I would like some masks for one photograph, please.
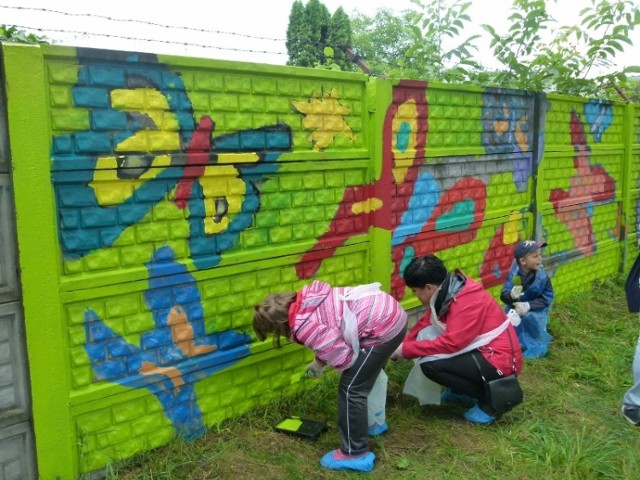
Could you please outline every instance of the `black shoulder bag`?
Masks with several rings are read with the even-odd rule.
[[[483,374],[478,361],[475,355],[471,355],[477,366],[481,376],[485,384],[485,393],[487,401],[496,414],[501,414],[509,411],[522,402],[523,398],[523,392],[519,383],[516,372],[516,357],[510,332],[507,331],[511,345],[513,356],[513,373],[488,382]]]

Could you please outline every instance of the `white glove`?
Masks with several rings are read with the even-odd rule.
[[[513,300],[517,300],[522,296],[522,292],[523,288],[520,284],[515,286],[514,285],[510,292],[510,295]]]
[[[513,305],[517,314],[521,317],[525,316],[529,311],[530,310],[530,306],[529,302],[515,302]]]
[[[395,351],[391,354],[390,358],[392,361],[405,360],[402,349],[402,344],[400,344]]]
[[[322,375],[325,364],[316,358],[312,362],[307,365],[306,370],[306,377],[316,379]]]

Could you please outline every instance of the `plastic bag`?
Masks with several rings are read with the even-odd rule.
[[[384,370],[381,370],[372,389],[369,394],[368,399],[368,425],[371,426],[377,423],[381,425],[386,422],[386,401],[387,393],[388,377]]]
[[[419,363],[415,360],[414,366],[410,372],[404,384],[403,391],[404,394],[413,396],[417,398],[421,406],[430,404],[431,405],[439,405],[441,402],[440,398],[441,390],[441,386],[426,377],[422,371]]]
[[[423,373],[420,366],[420,358],[414,361],[414,366],[410,372],[405,382],[403,389],[404,394],[413,396],[417,398],[421,406],[429,404],[438,406],[441,402],[440,398],[441,386],[435,382],[427,378]],[[417,334],[417,340],[433,339],[438,337],[442,333],[437,326],[432,325],[424,328]]]

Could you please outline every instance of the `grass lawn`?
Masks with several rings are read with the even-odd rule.
[[[402,383],[411,366],[410,361],[388,365],[389,383],[387,419],[391,429],[384,436],[372,439],[369,444],[377,457],[375,470],[368,474],[325,471],[319,465],[319,459],[326,451],[339,447],[335,421],[337,375],[333,371],[316,381],[309,380],[310,388],[303,394],[274,403],[212,428],[205,437],[191,443],[176,441],[166,447],[140,455],[124,463],[107,469],[107,478],[124,480],[143,479],[226,479],[234,480],[367,478],[376,479],[640,479],[640,427],[632,427],[620,414],[622,396],[632,381],[631,365],[639,330],[638,314],[628,314],[621,279],[594,286],[593,292],[577,294],[553,306],[549,331],[555,336],[548,357],[534,361],[526,360],[520,380],[525,394],[524,402],[490,426],[474,426],[463,419],[464,407],[452,405],[419,407],[416,399],[401,394]],[[327,421],[331,428],[315,442],[274,432],[272,427],[287,414]]]

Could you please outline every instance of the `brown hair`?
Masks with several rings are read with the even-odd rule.
[[[288,339],[291,335],[288,318],[288,313],[290,305],[295,301],[296,295],[295,291],[287,293],[281,293],[271,294],[266,297],[261,304],[254,306],[253,323],[253,328],[259,340],[261,341],[265,340],[268,334],[273,334],[273,344],[275,348],[281,348],[280,338],[284,337]]]

